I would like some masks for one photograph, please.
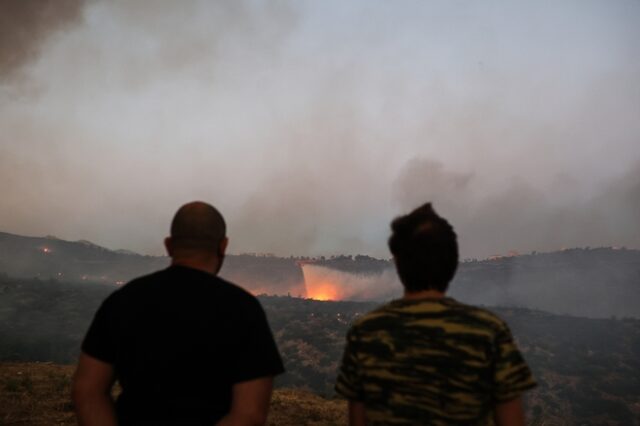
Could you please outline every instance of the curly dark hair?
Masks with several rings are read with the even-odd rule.
[[[397,217],[391,224],[392,234],[389,239],[388,244],[395,261],[397,271],[401,281],[408,292],[413,292],[430,289],[434,289],[443,292],[447,290],[449,283],[455,275],[458,263],[458,253],[457,236],[453,228],[448,221],[437,214],[430,203],[426,203],[404,216]]]

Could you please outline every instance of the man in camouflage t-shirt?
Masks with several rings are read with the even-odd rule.
[[[447,221],[436,214],[429,203],[398,219],[391,224],[393,232],[389,244],[405,293],[403,298],[389,303],[359,318],[348,332],[347,343],[335,390],[349,400],[349,416],[351,425],[493,425],[524,425],[521,394],[536,385],[532,375],[516,346],[506,323],[487,310],[463,304],[445,296],[448,284],[454,276],[458,261],[456,234]]]

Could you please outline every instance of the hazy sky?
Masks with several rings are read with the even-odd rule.
[[[622,245],[640,247],[640,0],[589,1],[254,1],[0,0],[0,231],[88,240],[112,248],[125,248],[148,254],[160,254],[172,214],[184,202],[199,198],[217,205],[228,220],[232,252],[269,252],[282,255],[368,254],[385,258],[389,220],[428,200],[457,227],[463,257],[482,257],[510,251],[553,250],[561,247]]]

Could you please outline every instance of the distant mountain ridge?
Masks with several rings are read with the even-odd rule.
[[[115,283],[127,280],[137,275],[147,273],[160,267],[165,267],[168,263],[167,258],[147,256],[110,250],[84,240],[73,242],[51,237],[28,237],[0,232],[0,271],[11,276],[26,278],[57,279],[69,281],[93,281]]]
[[[560,314],[606,318],[615,316],[640,318],[640,250],[605,248],[583,248],[462,262],[450,289],[450,295],[464,302],[492,306],[508,306],[532,308]],[[166,267],[170,263],[167,257],[142,255],[125,250],[111,250],[86,241],[71,242],[52,237],[28,237],[0,232],[0,272],[14,277],[48,279],[73,282],[123,283],[135,277]],[[392,262],[361,255],[351,256],[334,256],[329,258],[283,257],[251,254],[227,255],[221,274],[225,278],[240,285],[255,294],[287,295],[308,297],[303,268],[310,265],[331,271],[332,285],[350,286],[356,281],[361,285],[380,286],[383,281],[392,291],[374,293],[374,299],[381,301],[400,295],[401,286],[396,277]]]
[[[561,314],[600,318],[617,317],[640,317],[640,250],[605,248],[577,248],[547,253],[536,253],[490,260],[466,262],[462,263],[451,287],[450,295],[468,303],[501,306],[526,307]]]
[[[169,257],[143,255],[127,250],[111,250],[85,240],[69,241],[50,236],[44,237],[30,237],[0,232],[0,273],[19,278],[29,278],[50,279],[71,282],[94,282],[116,284],[122,284],[136,277],[167,267],[170,262]],[[240,254],[242,255],[227,255],[221,275],[255,293],[306,295],[302,271],[296,259]]]
[[[558,251],[506,256],[497,256],[484,260],[473,260],[461,262],[455,277],[449,288],[449,295],[466,303],[493,306],[506,306],[532,308],[560,314],[602,318],[613,317],[640,317],[640,250],[621,248],[602,247],[565,249]],[[353,274],[376,276],[392,276],[393,262],[359,255],[355,256],[338,256],[313,262],[314,265]],[[401,289],[399,281],[394,287]]]

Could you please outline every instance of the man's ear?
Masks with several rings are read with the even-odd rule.
[[[166,250],[169,257],[172,257],[172,251],[173,253],[172,246],[172,242],[171,237],[166,237],[164,240],[164,245]]]
[[[219,256],[224,256],[225,253],[228,246],[229,240],[227,237],[224,237],[221,241],[219,246],[218,251]]]

